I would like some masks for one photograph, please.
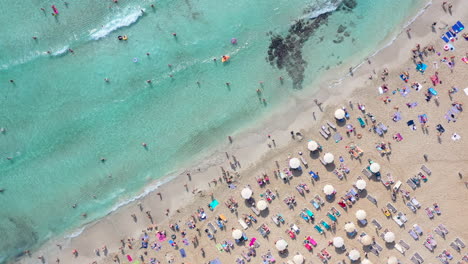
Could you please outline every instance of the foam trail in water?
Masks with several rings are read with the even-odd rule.
[[[69,46],[64,46],[64,47],[52,53],[53,56],[59,56],[64,54],[68,52],[69,48]]]
[[[144,9],[137,9],[139,10],[134,10],[129,14],[124,15],[119,17],[112,20],[106,24],[100,29],[95,29],[90,31],[90,36],[92,40],[97,40],[105,37],[112,32],[120,28],[129,26],[136,22],[143,14]]]
[[[312,19],[317,17],[320,15],[331,12],[335,11],[339,6],[342,2],[342,0],[332,0],[330,1],[324,1],[326,2],[319,1],[316,3],[310,5],[311,7],[310,9],[306,10],[306,14],[300,19]]]

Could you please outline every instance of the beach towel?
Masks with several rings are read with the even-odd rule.
[[[209,205],[210,209],[213,210],[219,205],[219,202],[217,200],[213,200]]]
[[[417,64],[416,69],[418,71],[422,73],[424,73],[427,68],[427,65],[423,63],[419,63],[421,64]]]
[[[255,245],[256,240],[255,236],[254,238],[252,238],[249,244],[250,248],[251,247],[254,245]]]
[[[424,115],[419,115],[418,118],[420,123],[427,123],[428,119],[426,114],[422,114]]]
[[[452,138],[453,141],[456,141],[461,139],[461,136],[456,133],[453,133]]]
[[[401,113],[400,112],[396,112],[393,117],[393,121],[397,122],[398,121],[402,119],[401,117]]]
[[[184,249],[180,249],[179,251],[182,258],[185,258],[186,257],[186,253]]]
[[[413,108],[417,106],[418,105],[417,102],[411,102],[413,103],[409,103],[405,104],[410,108]]]
[[[220,258],[216,258],[216,259],[210,261],[209,264],[222,264],[220,260],[218,259]]]
[[[132,257],[129,255],[126,256],[128,261],[131,262],[133,261]]]

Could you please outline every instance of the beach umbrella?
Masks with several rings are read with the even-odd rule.
[[[361,243],[365,246],[371,245],[373,241],[372,242],[372,237],[368,235],[366,235],[361,238]]]
[[[398,264],[398,259],[394,256],[392,256],[388,258],[387,263],[390,264]]]
[[[356,185],[357,189],[362,190],[364,190],[366,187],[366,181],[365,181],[361,179],[357,181],[356,180]]]
[[[242,231],[238,229],[236,229],[232,231],[232,237],[235,239],[240,239],[242,236]]]
[[[336,119],[341,120],[345,117],[345,113],[343,109],[338,109],[334,112],[336,113],[334,114]]]
[[[241,192],[241,194],[242,198],[247,199],[249,199],[252,195],[253,192],[252,191],[250,188],[244,188]]]
[[[362,220],[366,219],[367,215],[367,213],[363,210],[358,210],[355,215],[358,220]]]
[[[289,165],[292,169],[296,169],[300,167],[300,160],[297,158],[293,158],[289,160]]]
[[[261,211],[265,210],[268,206],[267,202],[264,200],[259,200],[257,203],[257,208]]]
[[[385,232],[384,239],[387,243],[391,243],[395,241],[395,234],[392,232],[387,232],[386,234]]]
[[[333,238],[333,244],[336,248],[340,248],[344,246],[344,239],[341,237],[337,237]]]
[[[326,153],[324,156],[324,162],[328,164],[333,163],[334,159],[334,155],[330,153]]]
[[[300,254],[296,255],[293,258],[293,262],[296,264],[302,264],[304,261],[304,257]]]
[[[368,259],[363,259],[361,262],[361,264],[374,264]]]
[[[314,151],[318,149],[318,143],[314,141],[312,141],[312,140],[308,142],[308,148],[310,151]]]
[[[278,251],[282,251],[286,249],[288,245],[288,243],[283,239],[278,240],[275,244],[276,248]]]
[[[330,195],[334,193],[335,190],[333,186],[331,185],[325,185],[323,189],[323,191],[326,195]]]
[[[376,173],[380,171],[380,166],[379,164],[374,162],[374,164],[373,162],[370,166],[370,171],[374,173]]]
[[[359,259],[360,257],[360,252],[358,250],[354,249],[349,252],[349,256],[350,260],[355,261]]]
[[[355,231],[356,229],[355,225],[352,223],[348,223],[346,224],[345,224],[344,228],[346,232],[351,233]]]

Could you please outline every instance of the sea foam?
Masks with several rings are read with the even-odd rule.
[[[126,27],[129,26],[138,21],[138,20],[143,14],[144,9],[139,9],[137,10],[131,10],[133,11],[129,14],[121,15],[119,17],[115,18],[103,26],[102,28],[98,29],[94,29],[90,31],[90,38],[93,40],[97,40],[105,37],[112,32],[120,28]]]

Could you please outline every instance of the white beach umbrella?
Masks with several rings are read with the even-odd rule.
[[[387,243],[391,243],[395,241],[395,234],[392,232],[387,232],[386,234],[385,232],[384,239]]]
[[[360,257],[360,252],[355,249],[354,249],[349,252],[349,256],[350,260],[355,261],[359,259]]]
[[[334,193],[335,190],[333,186],[331,185],[325,185],[323,189],[323,191],[326,195],[330,195]]]
[[[275,244],[276,248],[278,251],[282,251],[286,249],[288,245],[288,243],[283,239],[278,240]]]
[[[340,248],[344,246],[344,239],[341,237],[337,237],[333,238],[333,244],[336,248]]]
[[[356,186],[359,190],[363,190],[365,189],[367,184],[365,183],[367,182],[361,179],[357,181],[356,182]]]
[[[289,165],[292,169],[296,169],[300,167],[300,160],[297,158],[291,158],[289,161]]]
[[[344,228],[346,232],[351,233],[355,231],[356,229],[355,225],[352,223],[348,223],[346,224],[345,224]]]
[[[308,142],[308,148],[310,151],[314,151],[318,149],[318,143],[314,141],[312,141],[312,140]]]
[[[252,191],[250,188],[244,188],[241,192],[241,194],[242,198],[247,199],[249,199],[252,195],[253,192]]]
[[[387,263],[388,264],[398,264],[398,259],[394,256],[392,256],[388,258]]]
[[[367,215],[367,213],[365,211],[361,209],[362,210],[358,210],[355,214],[355,215],[358,220],[362,220],[366,219]]]
[[[324,159],[324,162],[328,164],[333,163],[334,159],[334,155],[330,153],[326,153],[324,156],[323,161]]]
[[[259,200],[257,203],[257,208],[261,211],[265,210],[268,206],[267,202],[264,200]]]
[[[370,171],[374,173],[376,173],[380,171],[380,166],[379,164],[374,162],[374,164],[373,162],[370,166]]]
[[[361,242],[364,246],[368,246],[368,245],[372,244],[373,241],[371,236],[367,235],[366,235],[361,238]]]
[[[361,264],[374,264],[368,259],[363,259],[361,262]]]
[[[232,237],[235,239],[240,239],[242,236],[242,231],[238,229],[236,229],[232,231]]]
[[[334,112],[336,113],[334,114],[336,119],[340,120],[344,118],[345,117],[345,113],[343,109],[338,109]]]
[[[296,255],[293,258],[293,262],[296,264],[302,264],[304,261],[304,257],[300,254]]]

